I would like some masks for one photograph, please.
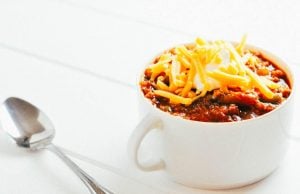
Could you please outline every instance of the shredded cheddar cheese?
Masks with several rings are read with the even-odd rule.
[[[169,98],[172,103],[177,104],[181,103],[182,104],[188,105],[192,103],[193,99],[191,98],[185,98],[177,95],[170,92],[165,91],[161,90],[156,90],[155,89],[154,94],[168,98]]]
[[[242,90],[258,89],[266,98],[271,99],[275,95],[271,90],[278,88],[279,84],[273,82],[264,76],[260,76],[250,69],[246,64],[248,62],[251,64],[256,64],[258,59],[250,52],[245,53],[246,36],[243,36],[241,42],[234,47],[231,43],[224,41],[218,41],[208,42],[201,38],[196,38],[194,45],[183,45],[176,47],[171,51],[161,55],[155,64],[153,64],[149,67],[151,71],[151,76],[150,80],[156,85],[154,92],[155,95],[164,97],[169,99],[171,103],[189,105],[195,100],[203,96],[208,92],[213,90],[219,88],[225,91],[231,87],[238,87]]]

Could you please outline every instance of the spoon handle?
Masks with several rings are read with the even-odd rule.
[[[84,171],[76,164],[70,159],[57,147],[53,144],[49,144],[47,147],[48,149],[54,153],[66,163],[69,167],[83,182],[88,188],[91,194],[113,194],[113,193],[104,187],[100,185],[90,176]]]

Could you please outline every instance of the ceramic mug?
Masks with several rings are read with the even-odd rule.
[[[268,59],[277,65],[286,72],[292,88],[292,92],[287,100],[274,110],[258,117],[237,122],[220,123],[193,121],[172,115],[157,108],[144,96],[138,83],[138,89],[141,113],[147,113],[137,126],[134,131],[129,140],[128,149],[130,160],[140,169],[144,171],[149,171],[164,170],[172,180],[185,185],[198,188],[213,189],[224,189],[238,187],[253,183],[267,176],[276,169],[286,153],[287,145],[287,141],[286,134],[289,129],[291,121],[294,91],[294,80],[291,72],[286,63],[276,56],[262,49],[247,45],[252,50],[256,50],[262,53]],[[152,129],[159,129],[162,134],[162,146],[163,158],[153,163],[141,163],[138,158],[138,150],[143,139]],[[139,83],[144,72],[142,72],[139,81]]]

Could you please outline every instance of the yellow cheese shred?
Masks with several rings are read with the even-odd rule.
[[[250,69],[247,67],[245,67],[247,73],[251,79],[253,83],[260,91],[263,95],[269,99],[272,99],[274,97],[274,93],[264,84],[259,76]]]
[[[161,90],[154,90],[154,94],[160,96],[164,97],[169,99],[171,103],[178,104],[180,103],[185,105],[189,105],[193,102],[192,98],[185,98],[177,95],[170,92],[165,91]]]
[[[171,70],[170,72],[172,79],[173,82],[176,87],[178,87],[182,85],[180,81],[180,80],[177,79],[178,75],[179,77],[181,67],[180,66],[179,62],[177,60],[173,59],[171,66]]]
[[[246,33],[242,38],[241,42],[236,46],[236,51],[242,56],[244,52],[244,48],[246,43],[247,37]]]
[[[196,39],[196,44],[200,46],[207,44],[207,42],[203,39],[199,37],[197,38]]]
[[[239,70],[239,74],[243,76],[245,75],[245,70],[242,63],[242,59],[241,57],[232,45],[233,44],[226,43],[225,46],[227,48],[231,55],[232,60],[236,63],[237,67]]]
[[[271,89],[276,89],[280,87],[280,84],[274,82],[270,80],[264,76],[260,76],[260,78],[265,84],[266,85]]]
[[[169,87],[162,81],[161,80],[157,80],[157,84],[156,82],[158,88],[161,90],[168,91],[169,91]]]
[[[155,64],[150,67],[152,72],[151,77],[151,81],[154,81],[157,76],[161,73],[165,71],[168,67],[164,61],[160,61],[162,62],[159,62]]]
[[[191,66],[191,65],[188,59],[182,55],[178,54],[177,57],[177,59],[184,68],[190,68]]]
[[[207,72],[209,76],[216,79],[217,80],[222,80],[223,84],[235,86],[241,86],[248,87],[249,81],[248,79],[242,76],[238,75],[233,75],[223,72],[219,70],[216,70],[212,72]]]
[[[186,84],[183,89],[181,95],[185,97],[192,88],[193,84],[193,82],[196,72],[195,73],[195,68],[194,64],[190,64],[190,68],[188,74],[188,76]]]

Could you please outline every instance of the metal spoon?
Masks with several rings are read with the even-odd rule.
[[[31,150],[48,149],[54,153],[66,163],[70,168],[83,182],[88,188],[91,194],[114,194],[104,187],[98,184],[94,179],[81,169],[62,152],[53,144],[51,143],[53,138],[54,138],[55,132],[53,125],[50,120],[43,112],[33,105],[26,101],[15,97],[10,97],[4,101],[0,109],[0,119],[3,128],[11,137],[15,141],[18,146],[30,149]]]

